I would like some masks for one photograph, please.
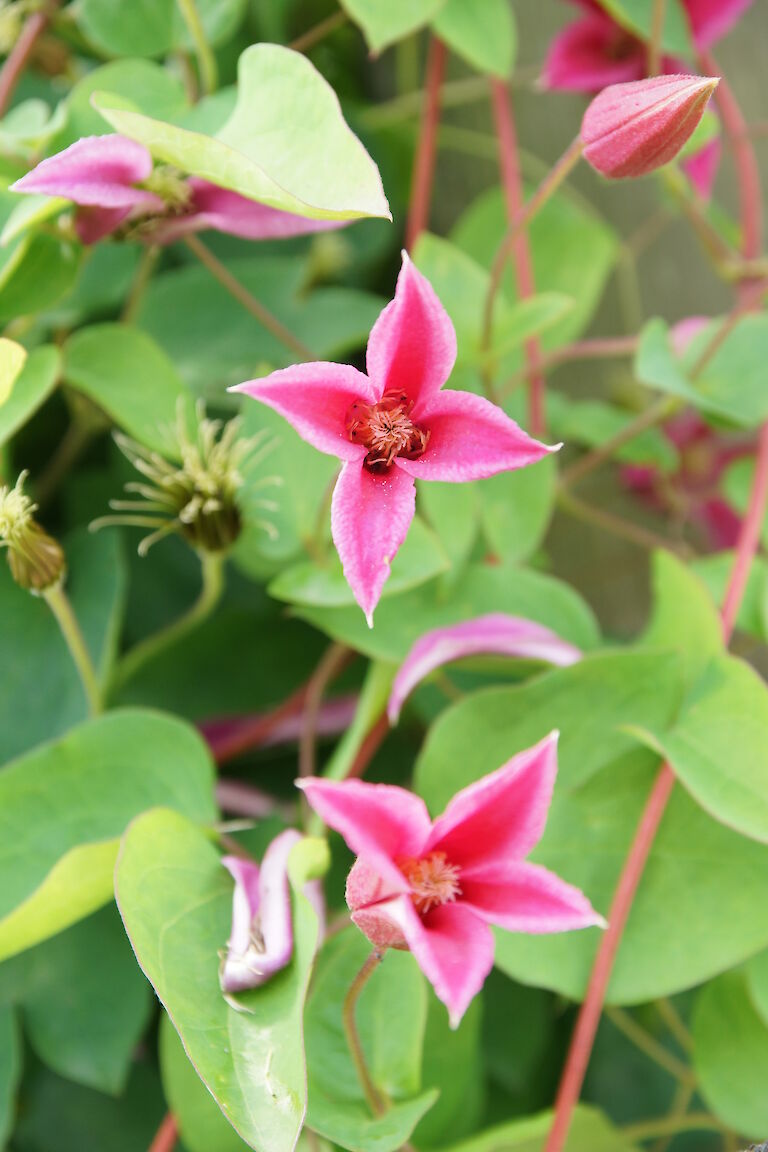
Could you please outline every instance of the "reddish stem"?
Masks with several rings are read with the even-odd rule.
[[[520,218],[525,204],[516,130],[508,87],[503,81],[495,79],[491,81],[493,108],[499,147],[499,158],[509,221],[511,225]],[[539,341],[534,337],[524,345],[529,386],[529,424],[531,433],[538,437],[544,436],[546,431],[545,408],[545,377],[539,366],[541,358]],[[515,266],[519,299],[524,300],[535,294],[534,273],[527,231],[522,228],[514,239],[512,251]]]
[[[737,171],[741,208],[742,234],[742,253],[746,259],[756,259],[761,252],[763,227],[762,212],[762,195],[759,169],[747,124],[729,83],[721,76],[715,96],[719,106],[726,135],[732,149]],[[702,71],[712,76],[721,75],[716,62],[710,53],[704,52],[699,55]]]
[[[440,110],[440,94],[444,73],[447,53],[444,43],[433,35],[430,40],[428,52],[425,85],[425,96],[415,159],[409,211],[406,229],[406,249],[411,252],[420,233],[426,229],[428,222],[437,149],[437,138]]]
[[[386,737],[390,729],[388,718],[384,713],[366,735],[347,774],[346,779],[359,778],[363,776],[369,764]]]
[[[249,750],[262,744],[288,718],[299,714],[303,707],[307,691],[307,685],[303,685],[284,701],[269,713],[254,715],[250,720],[246,718],[235,728],[209,740],[211,749],[218,764],[222,766]]]
[[[659,773],[647,802],[614,895],[607,928],[601,940],[585,998],[578,1015],[556,1101],[554,1119],[544,1152],[561,1152],[567,1136],[573,1111],[578,1101],[598,1026],[612,969],[636,892],[675,781],[673,770],[665,762]],[[734,564],[724,598],[721,614],[725,643],[730,640],[744,592],[752,562],[757,551],[763,519],[768,501],[768,423],[761,428],[756,465],[748,511],[741,528]]]
[[[249,819],[260,820],[276,814],[293,821],[296,813],[292,805],[280,802],[270,795],[241,780],[222,778],[216,783],[216,798],[218,807],[225,812]]]
[[[8,108],[17,84],[38,39],[47,25],[49,16],[46,12],[41,11],[31,14],[27,19],[17,40],[0,71],[0,116],[4,115]]]
[[[173,1115],[169,1111],[164,1118],[150,1146],[148,1152],[172,1152],[176,1145],[179,1134],[177,1124]]]

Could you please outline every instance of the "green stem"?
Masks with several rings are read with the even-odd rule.
[[[663,998],[655,1002],[657,1011],[670,1033],[685,1052],[693,1052],[694,1044],[691,1034],[680,1015],[669,999]]]
[[[125,303],[121,318],[122,322],[129,324],[135,321],[145,291],[151,278],[161,250],[156,244],[145,249],[142,253],[130,291]]]
[[[311,350],[296,337],[230,273],[226,267],[196,235],[190,235],[185,238],[185,243],[201,262],[223,287],[283,345],[301,360],[310,361],[315,358]]]
[[[605,1009],[607,1016],[618,1029],[641,1051],[651,1060],[686,1087],[695,1087],[695,1077],[690,1068],[672,1054],[661,1044],[626,1011],[618,1007],[609,1007]]]
[[[682,1117],[687,1113],[696,1092],[696,1086],[679,1082],[675,1093],[669,1115],[677,1117]],[[659,1137],[655,1144],[651,1148],[650,1152],[666,1152],[673,1139],[675,1134],[666,1134]]]
[[[715,1117],[706,1113],[689,1113],[682,1115],[670,1115],[625,1126],[620,1130],[623,1138],[630,1143],[644,1141],[663,1136],[697,1131],[728,1132],[727,1127]]]
[[[370,1074],[356,1024],[355,1013],[357,1002],[368,980],[380,962],[382,957],[374,951],[369,956],[353,981],[346,995],[343,1007],[343,1023],[349,1049],[361,1085],[371,1111],[377,1117],[384,1115],[388,1108],[388,1103],[374,1083]]]
[[[224,589],[224,557],[222,553],[200,552],[202,587],[198,598],[188,612],[172,623],[133,647],[118,663],[109,686],[110,693],[114,693],[132,678],[145,664],[189,634],[209,617],[219,602]]]
[[[218,73],[216,60],[212,48],[208,42],[204,27],[194,0],[177,0],[179,8],[194,44],[199,66],[201,79],[204,92],[209,94],[215,91],[218,83]]]
[[[651,36],[648,45],[648,75],[652,77],[656,76],[661,72],[662,60],[662,44],[666,7],[666,0],[654,0],[652,14]]]
[[[96,717],[102,710],[101,692],[96,672],[83,635],[68,598],[59,582],[42,593],[58,624],[80,678],[87,701],[90,715]]]
[[[344,11],[339,10],[317,24],[291,42],[289,46],[293,51],[305,53],[334,31],[345,24],[348,18]]]

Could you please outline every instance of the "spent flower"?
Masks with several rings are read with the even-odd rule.
[[[347,879],[346,897],[354,922],[380,952],[389,947],[409,949],[449,1012],[452,1027],[456,1027],[493,966],[494,942],[490,925],[521,933],[552,933],[605,924],[583,893],[543,867],[525,860],[543,834],[555,782],[557,732],[455,795],[442,815],[432,822],[422,799],[402,788],[356,780],[337,782],[313,777],[296,782],[325,824],[339,832],[357,859]]]
[[[10,187],[12,191],[61,197],[76,205],[74,224],[80,241],[90,245],[110,235],[139,239],[154,244],[167,244],[192,232],[209,229],[248,239],[277,239],[341,227],[342,222],[310,219],[264,205],[200,178],[184,174],[169,166],[154,167],[150,151],[142,144],[119,134],[83,137],[63,151],[45,159]]]
[[[111,501],[110,506],[117,514],[101,518],[92,524],[93,530],[112,525],[121,525],[151,528],[152,532],[139,544],[139,554],[144,556],[154,543],[172,533],[178,533],[195,549],[211,552],[228,551],[240,534],[243,522],[239,493],[245,482],[244,469],[260,462],[271,448],[263,432],[251,437],[241,437],[242,420],[238,417],[227,422],[205,418],[203,403],[197,404],[195,433],[190,435],[187,408],[180,402],[175,433],[178,459],[170,459],[118,432],[115,441],[123,454],[145,479],[125,484],[125,491],[137,499]],[[278,477],[264,477],[249,486],[253,489],[280,484]],[[275,510],[272,502],[260,498],[256,505],[267,510]],[[263,519],[257,524],[272,536],[275,528]]]
[[[370,625],[392,560],[406,536],[415,512],[415,479],[456,482],[475,480],[530,464],[555,450],[532,439],[498,407],[476,394],[443,389],[456,360],[456,337],[452,323],[429,282],[404,254],[394,300],[385,307],[370,333],[367,350],[367,375],[348,365],[322,362],[300,364],[234,387],[274,409],[292,424],[301,437],[325,453],[339,457],[343,466],[333,493],[331,524],[333,538],[347,580]]]
[[[22,491],[28,472],[21,472],[14,487],[0,486],[0,549],[6,549],[8,565],[15,582],[32,593],[43,593],[55,585],[63,578],[66,568],[64,553],[60,545],[41,526],[34,517],[38,506]]]

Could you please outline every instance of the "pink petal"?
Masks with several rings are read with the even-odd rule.
[[[664,75],[631,83],[614,85],[602,91],[590,104],[583,118],[581,133],[585,159],[598,171],[612,179],[640,177],[673,160],[695,130],[718,82],[717,78],[681,75]]]
[[[367,350],[367,371],[380,396],[390,390],[403,391],[415,403],[414,420],[418,417],[422,404],[434,397],[450,375],[456,358],[456,337],[452,323],[430,283],[413,265],[407,253],[402,252],[403,264],[398,278],[394,300],[387,305],[378,318],[370,334]]]
[[[493,965],[494,941],[490,928],[470,909],[459,903],[443,905],[435,908],[423,917],[419,916],[409,898],[400,897],[378,907],[380,914],[389,918],[400,930],[421,969],[434,988],[436,995],[448,1007],[451,1027],[456,1028],[474,996],[479,992]]]
[[[346,900],[352,914],[351,919],[380,953],[390,947],[407,948],[407,944],[401,930],[386,914],[382,915],[378,907],[383,903],[402,893],[402,877],[395,886],[386,881],[362,858],[358,858],[348,876],[346,886]]]
[[[546,868],[528,862],[514,861],[504,865],[461,874],[461,903],[469,907],[481,918],[508,931],[528,933],[554,933],[595,926],[605,926],[605,921],[592,907],[586,896],[577,888],[567,883]]]
[[[276,371],[264,378],[234,386],[230,391],[244,393],[274,409],[292,425],[301,437],[323,452],[348,461],[365,456],[365,447],[351,442],[345,427],[348,410],[356,400],[362,399],[367,403],[376,403],[370,379],[351,366],[325,362],[311,362]]]
[[[526,857],[543,835],[557,771],[557,732],[553,732],[534,747],[518,754],[501,768],[465,788],[451,800],[442,816],[435,821],[424,852],[444,851],[449,861],[463,869],[502,863]]]
[[[209,229],[249,239],[279,239],[344,227],[349,221],[315,220],[275,209],[198,178],[191,177],[187,182],[193,196],[189,211],[176,217],[170,217],[159,225],[152,237],[154,242],[166,244],[192,232]]]
[[[595,93],[612,84],[641,79],[646,73],[647,51],[640,40],[636,40],[637,51],[617,59],[613,53],[618,36],[629,36],[602,10],[598,9],[570,24],[552,40],[544,69],[543,82],[546,88]]]
[[[484,398],[467,392],[447,390],[430,399],[428,411],[422,416],[422,426],[429,431],[429,440],[423,456],[413,460],[397,457],[396,466],[418,479],[457,482],[486,478],[501,472],[516,469],[536,462],[546,455],[557,450],[560,446],[548,447],[531,438],[501,409]]]
[[[363,859],[372,870],[396,892],[409,891],[408,883],[395,862],[399,859],[419,855],[429,833],[431,825],[426,807],[420,797],[399,787],[354,780],[339,782],[309,777],[295,782],[303,791],[309,803],[326,825],[339,832],[352,852]]]
[[[161,198],[152,193],[132,186],[150,176],[153,165],[151,155],[143,145],[120,135],[107,135],[82,138],[63,151],[44,160],[11,187],[12,191],[64,197],[76,204],[100,208],[162,210],[164,206]]]
[[[529,658],[546,661],[559,666],[566,666],[581,660],[581,651],[563,640],[548,628],[529,620],[498,613],[479,617],[427,633],[414,644],[396,675],[388,703],[388,714],[391,725],[396,723],[405,700],[418,683],[436,669],[450,662],[478,654]]]
[[[252,923],[259,910],[259,882],[260,870],[257,862],[234,856],[224,856],[221,860],[222,865],[229,871],[234,880],[232,928],[228,947],[239,953],[246,951],[250,941]]]
[[[674,353],[678,358],[682,357],[695,337],[712,322],[711,317],[701,316],[691,316],[678,322],[670,329],[670,337]]]
[[[735,24],[751,5],[752,0],[683,0],[690,22],[696,46],[700,50],[706,50],[725,35]]]
[[[681,163],[682,169],[699,197],[707,203],[711,198],[721,159],[722,147],[720,139],[715,137],[702,148]]]
[[[344,574],[357,601],[365,614],[369,627],[373,627],[373,614],[390,571],[390,564],[406,536],[415,512],[415,487],[413,478],[395,466],[382,474],[375,474],[368,470],[360,459],[345,463],[334,489],[331,514],[332,537],[342,563]]]

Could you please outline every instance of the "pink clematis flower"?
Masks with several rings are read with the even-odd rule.
[[[456,359],[456,336],[451,322],[429,282],[416,270],[405,252],[394,300],[382,311],[368,339],[366,375],[351,366],[319,362],[298,365],[234,387],[276,410],[291,423],[301,437],[323,452],[339,457],[343,465],[332,499],[332,535],[348,582],[370,625],[392,561],[406,535],[415,511],[415,479],[459,482],[483,478],[533,463],[554,450],[532,439],[499,408],[476,394],[443,389]]]
[[[224,994],[233,994],[261,986],[290,962],[293,950],[293,934],[288,873],[288,858],[293,847],[302,838],[297,831],[290,829],[276,836],[267,849],[260,868],[257,862],[234,856],[223,857],[221,862],[235,880],[231,934],[220,972],[220,984]],[[325,919],[322,887],[319,881],[309,881],[305,887],[305,894],[317,912],[321,925]]]
[[[338,831],[358,858],[348,877],[346,894],[353,920],[379,952],[389,947],[410,949],[420,967],[449,1011],[451,1026],[456,1028],[468,1006],[483,984],[493,964],[494,944],[490,924],[515,932],[552,933],[605,924],[583,893],[544,868],[524,860],[542,836],[555,782],[557,732],[457,794],[440,817],[432,823],[422,799],[401,788],[353,780],[338,782],[311,778],[296,782],[324,823]]]
[[[641,79],[647,75],[647,44],[617,23],[596,0],[571,0],[581,11],[581,15],[553,39],[543,71],[543,83],[547,88],[594,93],[609,85]],[[705,51],[725,35],[751,5],[752,0],[683,0],[697,50]],[[663,72],[681,72],[680,62],[666,56],[662,62]]]
[[[83,244],[93,244],[128,224],[133,226],[137,237],[153,244],[167,244],[191,232],[210,229],[249,239],[283,238],[338,227],[346,222],[313,220],[269,207],[196,177],[187,177],[165,168],[154,168],[151,153],[141,144],[118,134],[82,138],[60,153],[46,159],[10,187],[12,191],[61,197],[76,204],[75,229]]]
[[[695,130],[718,83],[718,78],[683,75],[665,75],[638,81],[614,85],[602,91],[589,105],[583,118],[581,132],[584,158],[599,172],[611,179],[634,178],[648,174],[669,162],[679,153]]]
[[[567,666],[579,661],[582,656],[581,651],[544,626],[532,621],[499,613],[486,615],[428,632],[415,643],[395,676],[387,708],[390,724],[396,724],[404,702],[416,686],[432,672],[448,663],[475,655],[494,655],[541,660],[559,666]]]

